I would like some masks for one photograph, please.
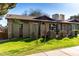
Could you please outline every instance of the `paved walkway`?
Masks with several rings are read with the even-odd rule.
[[[30,55],[27,56],[79,56],[79,46],[75,46],[77,47],[65,48],[56,50],[45,52],[38,53]]]

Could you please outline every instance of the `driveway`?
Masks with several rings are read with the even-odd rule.
[[[75,47],[66,48],[54,50],[46,52],[36,53],[37,54],[27,55],[30,56],[79,56],[79,46],[75,46]]]

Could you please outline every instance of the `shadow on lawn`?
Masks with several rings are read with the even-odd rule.
[[[10,42],[15,42],[19,41],[30,42],[35,40],[37,39],[27,38],[13,38],[11,39],[2,40],[1,39],[0,44]]]
[[[65,38],[67,38],[71,39],[75,37],[76,37],[78,36],[74,36],[64,37],[60,36],[62,37],[59,37],[55,38],[57,37],[53,38],[43,37],[44,38],[40,41],[43,42],[48,42],[50,40],[56,39],[57,40],[61,40]]]
[[[61,40],[66,37],[55,38],[51,38],[43,37],[41,40],[39,39],[41,38],[36,39],[30,38],[15,38],[3,40],[0,41],[0,44],[10,42],[15,42],[20,41],[29,42],[37,40],[39,40],[41,41],[39,42],[43,42],[41,43],[45,42],[43,43],[48,42],[50,40],[54,39],[59,40]],[[74,37],[75,36],[71,36],[67,38],[71,38],[70,39]]]

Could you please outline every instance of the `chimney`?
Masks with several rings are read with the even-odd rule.
[[[64,20],[65,16],[62,14],[60,14],[59,18],[60,20]]]
[[[53,14],[52,17],[53,19],[58,20],[65,20],[65,16],[62,14]]]

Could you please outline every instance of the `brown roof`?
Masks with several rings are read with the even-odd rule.
[[[18,15],[8,14],[6,17],[6,19],[17,19],[21,20],[34,21],[55,21],[55,20],[49,17],[44,15],[42,16],[37,17],[31,16]]]
[[[55,21],[55,19],[53,19],[46,15],[44,15],[40,16],[33,19],[45,20],[48,20]]]
[[[30,16],[18,15],[11,14],[7,14],[6,19],[23,19],[23,20],[35,18],[34,16]]]
[[[69,19],[69,22],[79,22],[79,19]]]
[[[18,15],[8,14],[6,17],[6,19],[15,19],[24,20],[31,21],[35,21],[48,22],[52,22],[65,23],[76,23],[77,25],[77,22],[73,22],[65,21],[57,21],[48,17],[47,16],[47,20],[45,20],[42,16],[38,17],[30,16]],[[42,20],[39,19],[42,18]],[[46,17],[46,16],[45,15],[45,17]],[[51,20],[48,20],[49,19]]]

